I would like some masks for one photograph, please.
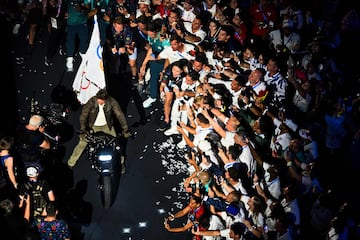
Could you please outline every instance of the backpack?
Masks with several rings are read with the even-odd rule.
[[[32,202],[33,216],[40,216],[45,208],[47,203],[47,199],[44,192],[45,181],[41,179],[36,182],[32,182],[28,181],[24,183],[26,190],[26,191],[31,197]]]

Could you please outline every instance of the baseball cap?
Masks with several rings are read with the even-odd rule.
[[[26,169],[26,173],[28,177],[34,177],[38,176],[39,172],[38,168],[34,166],[31,166]]]
[[[150,5],[150,0],[139,0],[138,3],[139,4],[141,4]]]

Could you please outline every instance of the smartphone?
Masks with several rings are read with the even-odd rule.
[[[198,224],[196,222],[193,227],[193,228],[195,232],[198,231]]]

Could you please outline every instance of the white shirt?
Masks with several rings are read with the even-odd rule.
[[[194,136],[193,143],[197,147],[200,142],[200,141],[204,140],[209,133],[213,131],[213,127],[203,128],[199,126],[196,127],[196,132]]]
[[[248,169],[249,170],[247,171],[251,173],[251,176],[256,170],[256,162],[253,157],[250,150],[249,146],[245,145],[246,146],[242,146],[242,152],[239,157],[239,160],[247,165]]]
[[[282,76],[280,72],[277,73],[272,76],[270,76],[270,72],[267,71],[264,77],[264,79],[265,83],[269,86],[274,86],[274,100],[281,102],[281,101],[285,100],[288,83],[286,79]]]
[[[189,44],[184,44],[184,48],[183,52],[175,51],[173,50],[171,46],[165,46],[163,50],[160,52],[159,57],[161,59],[169,59],[170,64],[182,59],[193,60],[196,58],[192,56],[191,56],[189,52],[192,50],[194,50],[194,46]]]
[[[207,230],[223,230],[225,227],[219,216],[213,214],[213,215],[210,216],[210,224]],[[219,236],[203,236],[203,240],[219,240],[222,238]]]
[[[99,111],[97,117],[95,121],[94,126],[103,126],[107,124],[107,123],[104,111],[104,105],[99,105]]]
[[[181,6],[182,12],[182,14],[181,19],[185,22],[191,22],[195,19],[196,15],[193,12],[194,8],[189,9],[191,10],[186,10],[182,7]]]
[[[235,140],[234,139],[236,132],[234,132],[226,131],[225,133],[225,137],[220,139],[221,144],[227,149],[229,149],[229,147],[235,144]]]
[[[297,89],[293,98],[293,103],[297,108],[299,110],[304,113],[308,111],[310,103],[312,99],[311,95],[308,93],[306,93],[306,97],[304,98],[301,96],[298,90]]]
[[[201,29],[201,28],[196,31],[197,32],[193,32],[192,27],[192,22],[184,22],[184,26],[186,30],[190,33],[191,33],[197,37],[199,37],[201,40],[197,42],[192,42],[195,44],[197,44],[201,42],[205,39],[206,35],[207,35],[206,32]]]
[[[271,165],[264,161],[262,166],[265,172],[264,177],[266,184],[266,186],[269,191],[269,192],[274,198],[279,199],[279,198],[281,194],[281,188],[279,176],[271,181],[269,181],[270,175],[268,171],[267,171]],[[262,186],[263,184],[261,183],[261,186],[264,190],[264,186]]]
[[[286,36],[279,30],[281,29],[277,29],[275,30],[274,30],[269,33],[270,41],[276,49],[277,44],[278,45],[282,45],[287,47],[292,53],[296,53],[297,49],[295,48],[300,45],[300,36],[299,34],[295,32],[292,32],[288,35],[290,36]]]

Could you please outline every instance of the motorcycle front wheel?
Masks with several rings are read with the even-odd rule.
[[[110,208],[112,200],[112,185],[111,176],[103,176],[103,187],[101,192],[102,194],[104,208]]]

